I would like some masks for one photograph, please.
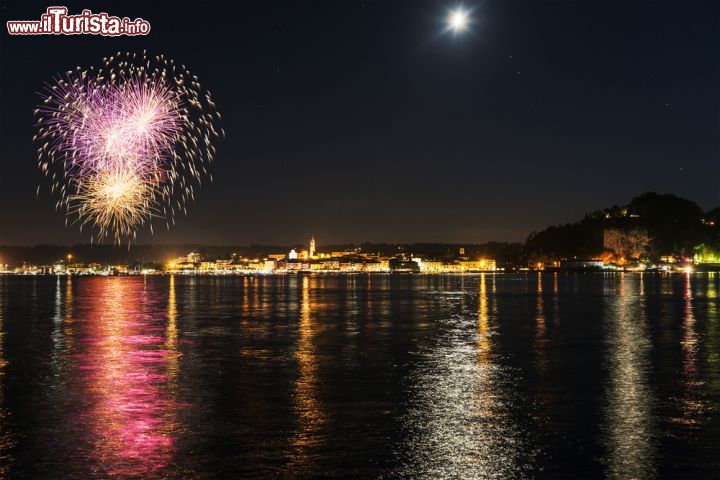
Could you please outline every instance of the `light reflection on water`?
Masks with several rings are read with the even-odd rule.
[[[10,451],[14,445],[12,432],[8,420],[8,412],[5,407],[5,370],[7,363],[4,350],[5,322],[4,316],[5,298],[4,278],[0,276],[0,478],[5,478],[8,474],[12,465],[13,459]]]
[[[717,275],[572,275],[535,273],[526,275],[423,276],[153,277],[142,278],[0,277],[0,478],[422,478],[661,478],[672,477],[715,478],[720,470],[720,325]]]
[[[654,405],[654,394],[649,384],[651,342],[649,337],[644,304],[644,275],[628,275],[624,274],[606,277],[605,291],[608,304],[606,312],[609,379],[606,392],[605,421],[604,429],[607,436],[607,448],[608,478],[639,479],[652,478],[655,474],[654,460],[656,455],[657,432],[652,412]]]
[[[296,416],[297,429],[290,439],[291,449],[289,464],[289,469],[299,475],[311,475],[314,464],[313,454],[320,447],[323,440],[320,431],[326,419],[317,397],[318,370],[316,357],[317,353],[313,341],[318,327],[314,323],[313,314],[314,304],[311,299],[311,278],[305,275],[302,279],[300,313],[296,356],[298,367],[298,373],[294,388],[293,395],[292,409]]]
[[[698,376],[698,363],[699,337],[696,331],[696,320],[694,312],[691,277],[688,273],[685,277],[684,294],[684,315],[682,325],[682,336],[681,345],[683,354],[682,375],[684,386],[682,397],[680,401],[682,416],[676,420],[687,425],[694,426],[702,422],[705,406],[701,393],[704,383]]]
[[[77,326],[78,353],[75,358],[88,409],[79,416],[92,446],[92,455],[108,467],[106,474],[113,476],[129,476],[147,474],[167,468],[173,457],[178,426],[177,412],[182,406],[173,399],[173,385],[177,384],[177,350],[174,278],[170,279],[167,328],[155,317],[163,311],[161,305],[142,279],[95,278],[86,286],[83,319]]]
[[[543,294],[543,274],[538,271],[537,280],[537,294],[535,318],[536,329],[534,345],[534,350],[536,353],[536,362],[538,374],[542,376],[549,367],[548,363],[546,343],[548,342],[546,334],[547,326],[547,315],[545,305],[545,300]]]
[[[442,302],[450,315],[438,326],[439,334],[427,348],[420,351],[418,367],[409,380],[411,393],[407,417],[405,422],[409,437],[399,453],[406,463],[398,473],[404,478],[435,478],[440,479],[469,478],[522,478],[531,474],[534,453],[523,427],[515,417],[521,398],[515,388],[519,373],[502,365],[502,354],[495,349],[495,340],[502,334],[497,323],[499,315],[497,304],[488,292],[488,275],[482,274],[479,278],[478,290],[473,296],[477,313],[471,316],[466,312],[457,310],[453,304],[458,298],[451,296]]]
[[[720,310],[718,310],[718,284],[720,277],[717,273],[711,273],[708,280],[706,296],[707,300],[707,308],[706,343],[704,363],[707,369],[716,374],[706,384],[710,390],[718,391],[720,388],[720,382],[711,380],[720,378]]]

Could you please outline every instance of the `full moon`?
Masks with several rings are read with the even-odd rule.
[[[453,11],[449,15],[447,21],[449,26],[453,31],[458,32],[462,31],[466,29],[468,25],[468,15],[464,10],[458,9]]]

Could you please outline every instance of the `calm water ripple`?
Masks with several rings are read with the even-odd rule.
[[[720,276],[712,274],[531,274],[524,275],[424,276],[403,275],[219,277],[0,277],[0,478],[381,478],[385,479],[660,478],[720,478]]]

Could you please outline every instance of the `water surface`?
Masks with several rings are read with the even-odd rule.
[[[221,277],[0,277],[0,477],[15,478],[494,478],[717,478],[720,474],[720,346],[719,275],[601,274],[531,274],[524,275],[426,276],[400,275]]]

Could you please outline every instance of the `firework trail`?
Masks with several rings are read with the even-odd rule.
[[[225,135],[223,129],[215,126],[220,119],[209,91],[203,89],[197,77],[184,66],[162,56],[118,52],[115,56],[104,58],[100,67],[70,70],[45,87],[42,106],[35,110],[37,133],[34,138],[38,146],[38,166],[50,181],[51,194],[57,197],[56,208],[66,211],[68,221],[92,229],[92,240],[100,242],[109,236],[118,244],[125,240],[130,244],[140,228],[147,225],[152,232],[152,220],[162,219],[169,229],[178,213],[186,213],[205,177],[212,180],[210,170],[215,154],[214,140]]]

